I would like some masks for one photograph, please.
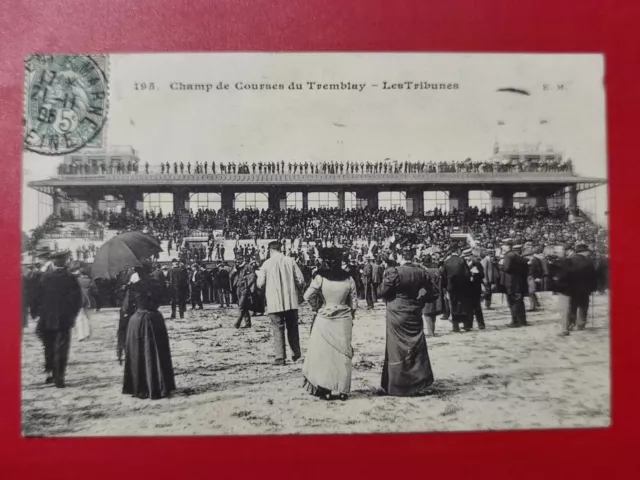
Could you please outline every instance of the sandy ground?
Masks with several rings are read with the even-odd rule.
[[[22,368],[23,402],[23,431],[26,436],[225,435],[312,433],[346,433],[528,429],[608,426],[610,422],[610,370],[608,297],[596,296],[593,323],[589,314],[589,329],[559,338],[554,297],[543,296],[544,311],[529,314],[530,328],[508,329],[509,312],[500,295],[494,295],[494,310],[485,311],[487,330],[454,335],[449,322],[438,321],[439,336],[427,340],[436,379],[431,395],[418,398],[395,398],[381,395],[379,388],[385,345],[385,306],[379,302],[373,311],[359,310],[355,323],[352,394],[348,401],[329,402],[311,397],[302,387],[301,362],[281,367],[273,366],[270,328],[267,317],[255,317],[252,329],[234,330],[235,308],[225,312],[207,305],[204,311],[188,312],[186,320],[167,321],[178,390],[171,398],[154,401],[135,399],[121,394],[122,370],[115,358],[116,310],[92,313],[93,336],[86,341],[72,343],[66,390],[44,384],[42,349],[35,335],[33,322],[24,332]],[[301,312],[300,336],[304,353],[309,334],[310,310],[304,305]]]

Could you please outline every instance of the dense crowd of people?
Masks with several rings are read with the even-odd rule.
[[[570,221],[570,211],[563,207],[554,208],[525,206],[519,208],[495,207],[489,210],[474,207],[447,212],[437,209],[418,215],[408,215],[403,209],[363,209],[343,210],[338,208],[270,210],[199,210],[195,212],[185,212],[187,219],[185,229],[174,214],[122,210],[118,213],[102,214],[109,227],[118,231],[138,230],[145,231],[159,239],[168,241],[170,254],[175,251],[179,254],[183,238],[190,230],[198,230],[209,237],[207,248],[194,247],[198,257],[186,257],[181,260],[207,260],[224,258],[213,240],[213,229],[222,230],[222,238],[238,240],[278,240],[282,242],[299,240],[299,244],[319,241],[347,246],[360,242],[381,244],[406,237],[415,245],[425,244],[444,250],[452,233],[468,233],[480,244],[486,247],[497,245],[500,239],[513,236],[523,237],[521,243],[530,242],[538,244],[559,244],[581,240],[596,251],[607,246],[607,230],[581,218],[577,211],[575,221]]]
[[[235,262],[194,263],[189,266],[175,258],[170,266],[144,261],[143,266],[122,272],[111,286],[122,294],[117,339],[117,358],[124,366],[123,393],[142,398],[164,398],[176,388],[165,320],[158,308],[162,305],[171,305],[171,319],[184,318],[188,302],[193,310],[203,309],[204,304],[217,303],[225,309],[236,303],[238,311],[235,327],[251,328],[251,314],[268,314],[272,325],[276,365],[287,364],[285,330],[294,362],[302,357],[298,332],[298,304],[307,300],[315,315],[303,370],[305,388],[312,394],[329,400],[335,394],[346,400],[351,385],[351,327],[362,298],[370,310],[379,296],[386,302],[387,338],[381,386],[388,395],[419,395],[426,392],[434,379],[425,339],[424,324],[429,337],[435,335],[437,316],[451,320],[453,332],[472,331],[475,320],[480,331],[485,328],[482,304],[490,309],[493,292],[505,294],[511,315],[510,328],[527,326],[525,297],[529,297],[530,310],[541,308],[536,293],[550,290],[557,294],[562,336],[586,327],[591,294],[608,289],[608,264],[606,254],[593,252],[585,242],[565,243],[545,252],[549,244],[521,245],[510,238],[499,240],[499,248],[468,248],[466,242],[450,239],[445,251],[420,250],[406,237],[380,249],[363,247],[361,256],[354,249],[318,244],[315,249],[319,256],[303,263],[277,241],[272,241],[265,259],[237,251]],[[44,344],[46,382],[63,389],[72,328],[82,325],[83,339],[91,332],[85,312],[97,301],[100,309],[100,289],[107,281],[91,280],[81,267],[69,267],[66,253],[51,253],[46,266],[35,265],[24,275],[23,327],[30,316],[38,319],[37,332]]]
[[[113,163],[108,165],[104,162],[93,164],[59,164],[58,175],[130,174],[148,173],[173,174],[299,174],[393,174],[408,173],[412,174],[431,173],[507,173],[530,172],[573,172],[572,160],[547,159],[543,156],[539,161],[529,160],[495,160],[475,161],[468,159],[461,161],[443,161],[439,162],[427,161],[377,161],[343,162],[333,161],[313,162],[305,161],[283,162],[217,162],[183,162],[163,163],[158,166],[151,166],[147,161],[142,167],[136,160],[125,163]]]

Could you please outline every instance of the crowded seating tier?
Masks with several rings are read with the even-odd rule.
[[[208,260],[216,257],[215,251],[210,255],[208,249],[211,244],[225,246],[224,260],[234,260],[233,248],[238,243],[262,243],[266,240],[280,240],[292,246],[312,242],[335,243],[349,247],[357,243],[385,245],[402,240],[417,245],[421,244],[446,250],[454,235],[469,234],[481,246],[487,248],[498,246],[502,238],[511,237],[542,246],[566,243],[584,242],[596,249],[606,249],[608,231],[578,216],[577,221],[570,221],[569,209],[525,206],[520,208],[507,208],[497,207],[490,210],[471,208],[446,212],[437,209],[420,215],[408,215],[404,210],[364,209],[347,210],[326,208],[305,210],[214,210],[204,209],[173,214],[125,210],[118,212],[94,212],[84,218],[88,225],[104,225],[104,240],[120,232],[136,230],[146,232],[160,240],[164,251],[159,260],[167,261],[174,256],[181,256],[187,262]],[[63,212],[63,217],[69,221],[69,213]],[[91,257],[91,252],[79,258]],[[102,242],[92,243],[99,246]]]
[[[180,175],[238,174],[243,175],[254,174],[287,174],[298,175],[321,174],[327,175],[362,174],[418,174],[457,173],[553,173],[573,173],[572,160],[553,159],[529,160],[502,159],[496,160],[474,161],[470,159],[462,161],[444,161],[440,162],[426,161],[405,162],[389,161],[339,162],[334,161],[322,162],[310,162],[306,161],[294,162],[214,162],[177,162],[152,165],[147,162],[143,164],[137,161],[105,163],[107,162],[59,164],[58,175],[134,175],[141,174]]]

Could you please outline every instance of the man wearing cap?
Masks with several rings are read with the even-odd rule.
[[[513,328],[521,327],[527,325],[524,301],[524,297],[527,293],[527,281],[528,267],[527,263],[516,251],[520,246],[518,245],[514,246],[512,240],[505,240],[502,247],[503,257],[500,261],[500,266],[503,274],[502,283],[504,289],[511,314],[511,321],[507,326]]]
[[[267,313],[271,321],[274,338],[275,358],[275,365],[286,365],[285,327],[289,344],[293,354],[292,358],[294,362],[301,357],[298,329],[298,290],[302,290],[304,286],[304,280],[303,275],[293,258],[285,256],[281,253],[282,246],[280,242],[275,241],[268,244],[270,254],[269,259],[265,261],[258,273],[257,280],[257,288],[265,287]]]
[[[561,335],[566,336],[575,325],[580,331],[586,327],[590,296],[597,288],[597,272],[588,247],[583,242],[575,245],[575,254],[572,255],[571,245],[566,247],[567,258],[559,262],[555,286],[558,293],[558,306],[561,316]]]
[[[189,294],[189,273],[181,266],[175,257],[172,261],[172,267],[168,275],[168,280],[171,302],[171,319],[176,319],[176,308],[178,306],[180,318],[184,318],[184,314],[186,310],[186,306]]]
[[[52,268],[42,275],[36,299],[37,305],[36,309],[40,316],[37,327],[37,331],[44,345],[46,379],[46,383],[54,383],[56,387],[61,388],[65,387],[65,375],[69,352],[71,336],[71,330],[75,325],[75,320],[80,310],[82,303],[82,296],[80,286],[76,278],[66,269],[67,257],[67,252],[60,252],[51,254]]]

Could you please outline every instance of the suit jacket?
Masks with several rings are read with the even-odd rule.
[[[589,255],[577,254],[559,263],[556,278],[556,291],[565,295],[572,296],[588,296],[593,292],[597,290],[598,280],[595,264]]]
[[[219,289],[226,290],[230,290],[230,273],[227,267],[222,266],[218,271],[216,278],[217,285]]]
[[[503,286],[506,294],[519,294],[526,295],[528,292],[527,275],[528,277],[528,265],[525,259],[513,251],[509,251],[503,258],[502,271],[504,273],[503,278]]]
[[[189,273],[184,268],[178,267],[170,269],[168,276],[168,281],[170,294],[173,301],[186,301],[189,295]]]
[[[203,275],[201,271],[195,271],[197,272],[190,271],[189,274],[189,281],[191,289],[191,291],[197,291],[201,290],[202,286],[203,279]]]
[[[452,255],[445,261],[442,269],[443,283],[449,296],[452,315],[467,315],[471,310],[471,275],[470,270],[466,262],[459,255]]]
[[[42,275],[37,294],[37,310],[40,315],[38,328],[47,331],[64,331],[75,327],[75,319],[79,312],[82,305],[82,298],[81,289],[77,279],[66,268],[53,268]]]
[[[459,297],[463,297],[469,294],[470,282],[471,275],[469,267],[462,257],[456,255],[452,255],[444,262],[443,271],[443,275],[447,292],[452,296]]]
[[[544,275],[544,272],[541,259],[533,255],[529,261],[528,268],[528,276],[534,279],[542,279]]]
[[[298,309],[298,288],[302,289],[304,285],[304,278],[300,269],[293,258],[286,256],[279,252],[272,252],[270,258],[264,262],[257,276],[257,288],[265,288],[265,292],[267,307],[267,313],[276,313]]]
[[[372,282],[375,284],[380,284],[382,281],[383,267],[377,263],[373,263],[372,266]]]
[[[496,270],[496,266],[492,260],[489,256],[485,256],[480,262],[483,268],[484,274],[484,283],[489,285],[497,283],[498,279],[499,272]]]
[[[368,284],[366,283],[371,283],[372,281],[373,268],[371,263],[368,263],[364,266],[362,274],[362,279],[363,283]]]

